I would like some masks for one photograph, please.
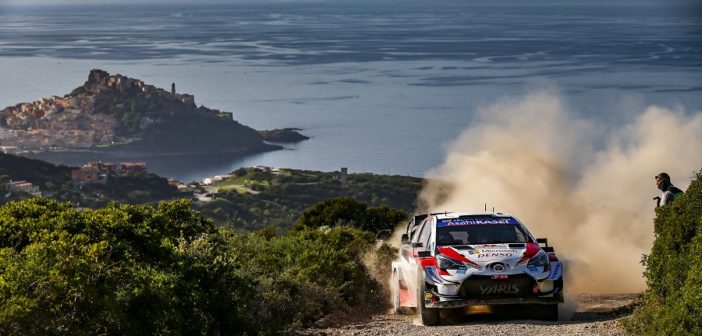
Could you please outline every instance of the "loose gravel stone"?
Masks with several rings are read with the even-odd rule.
[[[500,336],[505,335],[522,336],[526,334],[541,335],[577,335],[588,336],[592,335],[613,336],[626,335],[621,325],[621,319],[630,312],[639,295],[633,294],[619,295],[584,295],[577,297],[578,305],[575,312],[568,320],[556,321],[523,320],[495,315],[489,315],[448,317],[444,316],[443,325],[430,327],[423,326],[416,316],[398,315],[391,313],[374,315],[365,321],[331,328],[313,329],[304,330],[299,334],[308,335],[328,335],[332,336],[355,335],[400,335],[415,336],[438,335],[453,335],[457,336],[470,335]]]

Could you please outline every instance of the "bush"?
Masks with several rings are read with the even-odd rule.
[[[202,332],[228,334],[250,330],[246,307],[251,290],[238,272],[233,261],[224,254],[223,242],[212,222],[191,211],[189,202],[164,203],[155,208],[144,206],[110,206],[101,209],[79,211],[69,204],[43,199],[33,199],[19,202],[12,202],[0,208],[0,335],[91,335],[198,334]]]
[[[301,229],[305,227],[334,226],[341,222],[346,223],[356,223],[365,221],[367,208],[366,204],[356,201],[350,197],[339,197],[322,201],[314,205],[310,208],[304,211],[295,224],[296,229]]]
[[[352,305],[363,303],[368,299],[366,294],[374,285],[362,264],[362,255],[372,247],[374,237],[369,233],[355,229],[338,227],[333,228],[321,227],[288,232],[282,235],[276,235],[269,229],[254,233],[238,232],[228,232],[228,238],[231,258],[241,261],[242,271],[249,276],[257,291],[257,300],[252,304],[253,319],[263,331],[273,332],[289,325],[296,326],[308,325],[327,314],[335,311],[347,309]]]
[[[648,288],[644,296],[642,304],[625,324],[629,332],[644,335],[702,335],[702,262],[702,172],[701,170],[684,195],[669,205],[658,208],[655,223],[655,232],[656,238],[650,255],[644,258],[645,272]]]
[[[407,217],[402,211],[384,206],[372,208],[369,208],[365,203],[359,202],[350,197],[339,197],[321,201],[310,208],[304,211],[295,224],[295,229],[301,229],[305,227],[330,226],[334,226],[338,224],[349,224],[354,226],[377,234],[381,233],[386,236],[390,234],[395,225]]]
[[[162,203],[155,207],[113,204],[97,210],[79,210],[68,203],[36,198],[6,204],[0,208],[0,335],[180,335],[275,334],[288,329],[309,325],[327,314],[377,300],[379,284],[370,277],[363,260],[367,253],[374,251],[375,235],[352,227],[308,227],[280,234],[272,227],[256,232],[242,232],[217,229],[211,221],[192,211],[188,201]],[[393,250],[384,245],[377,253],[380,263],[385,264]]]

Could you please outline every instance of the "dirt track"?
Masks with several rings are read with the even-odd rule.
[[[426,327],[421,325],[415,316],[398,315],[390,313],[381,313],[364,317],[357,316],[335,321],[336,327],[308,329],[301,334],[308,335],[494,335],[521,335],[527,334],[538,335],[624,335],[620,322],[622,318],[630,313],[638,296],[634,294],[618,294],[616,295],[580,295],[576,297],[575,310],[565,311],[570,317],[556,322],[552,322],[524,319],[523,312],[518,309],[509,309],[498,312],[465,315],[459,312],[443,315],[443,324],[435,327]],[[332,321],[319,321],[324,325]]]

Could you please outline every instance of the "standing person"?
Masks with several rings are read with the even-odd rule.
[[[657,207],[666,205],[671,203],[675,199],[682,195],[683,191],[673,185],[670,180],[670,177],[667,173],[663,172],[655,176],[656,185],[658,189],[662,191],[661,197],[655,197],[654,199],[657,203]]]

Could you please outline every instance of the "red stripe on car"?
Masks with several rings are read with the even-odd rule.
[[[481,267],[479,265],[472,261],[468,259],[461,254],[454,248],[449,246],[450,247],[439,247],[438,249],[440,253],[446,256],[455,260],[464,262],[477,267]]]
[[[526,248],[526,250],[523,256],[519,261],[517,265],[521,264],[526,261],[527,261],[539,252],[541,249],[537,243],[527,243]]]

